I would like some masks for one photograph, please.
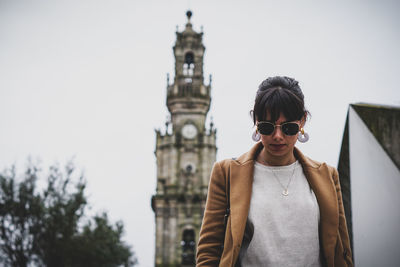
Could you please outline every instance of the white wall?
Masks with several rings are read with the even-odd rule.
[[[400,172],[355,111],[350,107],[349,113],[350,173],[351,185],[354,255],[355,265],[364,267],[389,266],[399,266],[400,260]]]

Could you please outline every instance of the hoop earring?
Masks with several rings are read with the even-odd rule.
[[[302,128],[301,127],[300,132],[297,138],[299,142],[304,143],[306,143],[309,139],[309,134],[304,131],[304,128]]]
[[[261,135],[257,132],[259,131],[255,130],[252,135],[252,140],[255,142],[257,142],[261,140]]]

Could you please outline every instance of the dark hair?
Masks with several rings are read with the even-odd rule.
[[[269,112],[272,123],[278,120],[281,113],[285,116],[288,121],[300,120],[305,116],[310,115],[309,111],[305,109],[304,102],[304,96],[300,87],[295,79],[284,76],[274,76],[266,79],[260,84],[256,95],[254,107],[251,113],[253,117],[254,125],[258,119],[258,121],[265,121]]]

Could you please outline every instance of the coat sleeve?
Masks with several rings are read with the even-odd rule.
[[[333,174],[333,178],[335,185],[337,194],[339,211],[339,229],[338,229],[341,242],[342,242],[343,250],[343,255],[344,259],[347,264],[347,266],[353,266],[352,258],[352,254],[350,244],[346,220],[344,209],[340,184],[339,179],[338,171],[334,168]]]
[[[222,247],[224,240],[224,217],[227,206],[226,193],[226,178],[219,162],[216,162],[213,167],[210,179],[206,204],[203,220],[200,233],[197,251],[197,266],[218,266],[222,252]]]

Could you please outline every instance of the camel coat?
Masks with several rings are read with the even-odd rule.
[[[250,204],[254,165],[255,160],[263,147],[260,141],[248,152],[244,154],[237,159],[225,160],[215,163],[211,175],[205,211],[199,238],[197,254],[197,266],[234,266],[237,261],[243,238]],[[338,266],[353,266],[345,215],[343,205],[338,173],[336,169],[326,164],[314,161],[303,155],[296,147],[294,153],[300,164],[310,185],[316,196],[320,211],[320,219],[319,232],[322,264],[329,267]],[[230,214],[227,221],[226,232],[224,234],[224,217],[227,206],[227,194],[230,199]],[[228,184],[230,189],[226,191]]]

